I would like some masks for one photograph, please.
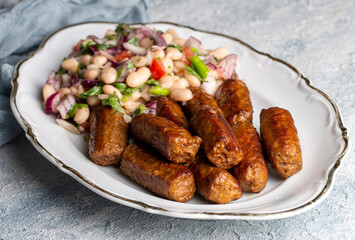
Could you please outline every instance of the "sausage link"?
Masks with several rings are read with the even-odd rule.
[[[210,161],[216,166],[223,168],[228,169],[238,164],[242,159],[243,155],[238,145],[237,140],[231,128],[222,115],[219,111],[214,108],[205,105],[200,108],[191,119],[189,123],[191,128],[196,134],[202,138],[203,142],[202,142],[205,153]]]
[[[244,192],[260,192],[266,185],[268,178],[268,169],[267,164],[264,158],[262,148],[257,131],[250,121],[243,121],[233,125],[232,129],[238,141],[240,147],[243,152],[244,156],[243,160],[236,166],[232,168],[232,172],[233,176],[237,178]]]
[[[133,118],[131,122],[131,136],[136,139],[147,143],[154,147],[159,152],[169,160],[175,163],[189,163],[193,161],[202,141],[200,137],[191,135],[186,129],[177,125],[171,121],[165,118],[149,114],[142,114]]]
[[[293,119],[289,111],[278,107],[273,107],[268,109],[263,109],[260,114],[260,125],[261,139],[269,162],[271,166],[282,178],[286,178],[298,172],[302,169],[302,154],[296,127],[295,127]]]
[[[122,114],[114,111],[112,108],[102,107],[92,112],[90,116],[90,129],[89,152],[89,156],[92,161],[97,164],[106,166],[107,165],[117,165],[119,162],[123,153],[124,149],[127,145],[128,139],[128,125],[125,121]]]
[[[186,129],[188,128],[188,122],[179,104],[170,98],[168,97],[163,96],[156,99],[157,100],[156,115],[162,117],[163,117]]]
[[[204,153],[198,153],[193,163],[189,167],[192,172],[194,177],[197,190],[205,199],[215,203],[222,204],[238,199],[242,197],[242,191],[240,186],[237,181],[227,170],[220,168],[216,167],[209,163]]]
[[[149,148],[139,144],[130,144],[125,150],[122,159],[120,167],[124,174],[128,175],[134,181],[158,195],[168,199],[180,202],[185,202],[193,197],[196,189],[193,176],[190,170],[182,165],[170,163],[164,160],[163,156]]]
[[[253,113],[253,109],[248,88],[244,82],[240,80],[235,80],[231,79],[226,81],[217,89],[215,96],[218,104],[220,108],[221,108],[226,119],[232,127],[235,123],[246,120],[252,122]]]
[[[193,98],[191,100],[187,101],[185,105],[183,105],[184,111],[188,119],[192,118],[195,113],[196,113],[198,109],[205,105],[207,105],[216,109],[223,115],[222,111],[219,107],[215,99],[210,95],[205,92],[202,88],[191,87],[189,88],[193,94]]]

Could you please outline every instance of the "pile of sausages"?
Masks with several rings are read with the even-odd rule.
[[[106,107],[97,108],[90,117],[90,130],[89,151],[90,159],[95,163],[102,165],[113,165],[120,166],[122,172],[130,177],[134,181],[160,196],[174,201],[185,202],[192,198],[196,191],[206,199],[214,203],[227,203],[242,197],[242,192],[260,192],[266,185],[268,178],[268,168],[265,158],[280,177],[285,179],[301,170],[302,166],[301,150],[297,133],[291,114],[285,109],[274,107],[262,110],[260,114],[260,127],[261,139],[252,123],[253,109],[248,88],[242,80],[227,80],[218,89],[214,97],[208,94],[201,88],[190,88],[194,98],[181,105],[167,97],[160,97],[156,99],[157,103],[156,115],[148,114],[141,114],[133,118],[129,126],[124,120],[122,115]],[[128,145],[128,135],[133,138],[135,142]]]

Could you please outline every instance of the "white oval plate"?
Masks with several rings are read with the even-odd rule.
[[[348,137],[337,106],[326,94],[310,85],[310,81],[304,77],[292,66],[267,54],[261,53],[237,39],[219,34],[201,31],[171,23],[151,23],[156,29],[164,31],[173,27],[182,38],[193,36],[201,40],[208,50],[221,46],[227,47],[230,53],[236,53],[238,57],[237,73],[246,83],[249,88],[254,108],[254,125],[259,130],[259,114],[262,108],[277,106],[288,109],[293,116],[298,130],[304,163],[302,171],[286,180],[279,179],[271,170],[266,188],[258,194],[250,193],[246,194],[240,199],[224,205],[211,204],[197,195],[187,203],[179,203],[158,197],[127,178],[119,169],[112,167],[102,167],[94,164],[88,158],[88,147],[82,136],[73,135],[57,125],[53,116],[44,114],[41,105],[42,99],[41,90],[51,70],[57,69],[62,59],[69,54],[78,40],[92,34],[103,37],[107,29],[115,29],[117,23],[99,22],[92,22],[69,26],[59,30],[49,36],[36,51],[17,65],[12,83],[13,87],[11,101],[11,107],[18,121],[27,133],[27,137],[38,151],[61,170],[68,174],[93,191],[115,202],[151,213],[183,218],[202,219],[272,219],[292,216],[304,212],[324,200],[333,186],[334,176],[348,147]]]

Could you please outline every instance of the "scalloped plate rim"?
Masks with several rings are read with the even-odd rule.
[[[350,145],[349,139],[347,135],[347,130],[343,124],[340,111],[336,104],[327,94],[313,86],[310,80],[305,77],[294,67],[288,63],[280,59],[273,57],[269,54],[258,51],[246,43],[236,38],[228,36],[223,34],[199,30],[191,27],[169,22],[134,23],[129,25],[152,24],[167,24],[172,26],[176,26],[189,29],[195,31],[224,37],[236,41],[256,53],[267,57],[288,67],[294,72],[312,89],[329,101],[335,113],[338,126],[341,130],[344,143],[344,147],[339,154],[334,165],[330,170],[327,177],[327,181],[322,191],[313,199],[301,206],[289,210],[272,213],[250,213],[230,212],[224,213],[202,212],[185,212],[168,210],[147,204],[143,202],[123,197],[108,191],[102,188],[89,180],[77,170],[70,167],[65,164],[46,149],[37,141],[36,137],[33,133],[31,126],[21,114],[18,108],[16,100],[18,85],[17,79],[19,76],[19,72],[21,65],[34,56],[42,49],[50,38],[61,31],[76,26],[88,24],[119,24],[115,22],[95,21],[90,22],[85,22],[74,24],[61,28],[47,36],[38,48],[27,57],[21,61],[16,65],[13,78],[11,82],[12,86],[11,99],[11,108],[17,120],[25,131],[27,137],[35,148],[46,158],[61,170],[71,176],[78,181],[91,190],[100,195],[115,202],[151,213],[180,218],[199,219],[208,219],[212,220],[221,219],[232,219],[255,220],[275,219],[289,217],[300,214],[314,207],[323,201],[329,195],[334,184],[335,175],[342,164],[342,159],[345,155]]]

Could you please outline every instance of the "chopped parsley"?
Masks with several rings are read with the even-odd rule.
[[[80,95],[81,98],[86,98],[88,96],[96,96],[102,93],[102,87],[100,86],[95,86],[93,87]]]

